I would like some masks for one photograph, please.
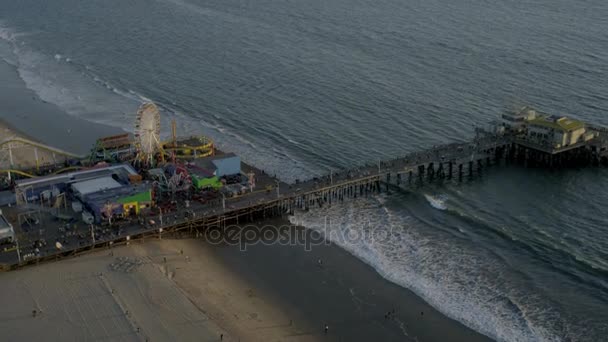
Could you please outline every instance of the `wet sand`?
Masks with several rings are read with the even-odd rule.
[[[190,252],[210,250],[209,256],[215,258],[217,263],[238,274],[246,283],[265,297],[270,298],[285,311],[287,318],[293,321],[298,333],[325,339],[344,341],[490,341],[490,339],[473,331],[438,312],[413,293],[384,279],[371,267],[334,244],[324,243],[312,246],[308,252],[299,240],[294,245],[260,243],[248,246],[245,252],[237,245],[212,245],[200,240],[185,241]],[[294,227],[285,219],[260,223],[264,225],[285,226],[310,236],[311,231],[301,227]],[[323,333],[325,323],[329,326],[328,334]],[[385,317],[389,311],[395,312]]]
[[[12,157],[13,161],[13,165],[17,166],[21,166],[25,168],[31,167],[33,166],[31,161],[33,160],[32,155],[33,151],[28,151],[27,155],[24,155],[20,150],[19,153],[14,153]],[[0,142],[16,137],[20,137],[27,138],[23,134],[18,132],[11,128],[6,124],[0,120]],[[10,169],[11,167],[10,156],[3,156],[6,158],[0,158],[0,169]]]

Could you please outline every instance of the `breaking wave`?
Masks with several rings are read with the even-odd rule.
[[[195,135],[203,133],[213,138],[220,147],[238,153],[248,162],[254,165],[263,165],[266,172],[274,174],[287,181],[306,178],[311,174],[311,168],[300,161],[285,150],[267,146],[262,148],[244,133],[224,126],[216,115],[208,115],[203,120],[194,108],[179,108],[174,100],[165,103],[131,89],[122,89],[104,77],[92,66],[83,63],[63,53],[47,55],[30,47],[25,40],[20,40],[28,33],[18,33],[0,22],[0,58],[15,67],[28,88],[32,90],[44,101],[55,104],[70,114],[91,121],[117,127],[132,132],[135,112],[141,103],[154,101],[162,111],[161,135],[168,138],[171,118],[178,118],[179,132],[184,135]]]
[[[0,26],[0,38],[4,46],[3,59],[15,66],[21,78],[29,89],[33,90],[41,100],[57,105],[68,113],[88,120],[129,130],[133,124],[121,118],[121,113],[132,112],[141,102],[132,97],[125,97],[117,88],[95,76],[90,67],[80,64],[70,57],[60,53],[52,55],[46,55],[29,46],[23,38],[29,34],[20,34],[4,26]]]
[[[557,332],[566,330],[567,326],[539,289],[522,287],[525,277],[505,263],[500,257],[485,249],[469,245],[466,239],[455,239],[453,235],[432,230],[426,225],[421,226],[416,218],[399,209],[406,204],[401,196],[389,197],[382,195],[374,198],[360,199],[339,206],[319,208],[308,212],[297,212],[290,218],[291,222],[322,232],[330,240],[373,267],[385,279],[412,290],[441,312],[492,338],[502,341],[558,341]]]
[[[440,210],[447,210],[448,208],[446,204],[447,197],[443,196],[434,196],[426,194],[424,194],[424,196],[428,203],[434,208]]]

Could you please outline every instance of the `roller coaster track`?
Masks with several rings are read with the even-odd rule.
[[[19,137],[11,137],[0,142],[0,150],[4,151],[9,150],[13,148],[26,147],[28,146],[38,148],[45,151],[57,154],[62,156],[69,157],[77,159],[82,159],[86,156],[77,155],[73,153],[57,148],[53,147],[40,143],[27,139]]]
[[[73,167],[69,167],[63,168],[52,173],[54,175],[60,174],[68,171],[77,170],[83,169],[83,167],[77,166],[71,166]]]
[[[0,169],[0,174],[7,173],[11,173],[20,175],[29,178],[33,178],[38,176],[20,170],[8,169]],[[83,168],[81,167],[75,166],[73,167],[69,167],[61,169],[52,173],[52,175],[56,175],[65,172],[73,170],[78,170]]]
[[[31,178],[36,177],[38,176],[34,175],[18,170],[6,169],[0,169],[0,173],[11,173],[20,175],[26,177]]]

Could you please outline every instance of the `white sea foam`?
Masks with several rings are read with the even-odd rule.
[[[386,279],[412,290],[440,311],[474,329],[500,341],[550,341],[559,340],[544,325],[557,320],[554,310],[535,302],[535,293],[520,293],[518,288],[510,285],[509,266],[482,249],[472,253],[470,246],[461,246],[450,238],[426,234],[429,227],[419,228],[415,220],[401,212],[390,210],[382,196],[374,200],[362,199],[338,206],[321,208],[306,212],[296,212],[291,221],[322,232],[332,241],[373,267]]]
[[[446,201],[444,197],[438,196],[434,196],[426,194],[423,194],[425,198],[432,207],[439,210],[447,210],[447,206],[445,202]]]
[[[16,66],[17,64],[17,60],[12,51],[14,49],[12,48],[15,39],[13,31],[3,26],[3,24],[0,20],[0,58],[11,65]]]
[[[0,27],[0,39],[1,39],[8,42],[13,42],[14,40],[15,39],[13,34],[12,31],[7,28],[3,27]]]

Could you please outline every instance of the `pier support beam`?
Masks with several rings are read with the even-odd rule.
[[[459,164],[458,167],[458,175],[459,181],[462,181],[463,175],[463,164]]]
[[[441,179],[444,179],[445,177],[445,173],[443,163],[439,163],[439,166],[437,170],[438,177]]]
[[[453,175],[453,163],[450,161],[448,164],[448,179],[452,179]]]

